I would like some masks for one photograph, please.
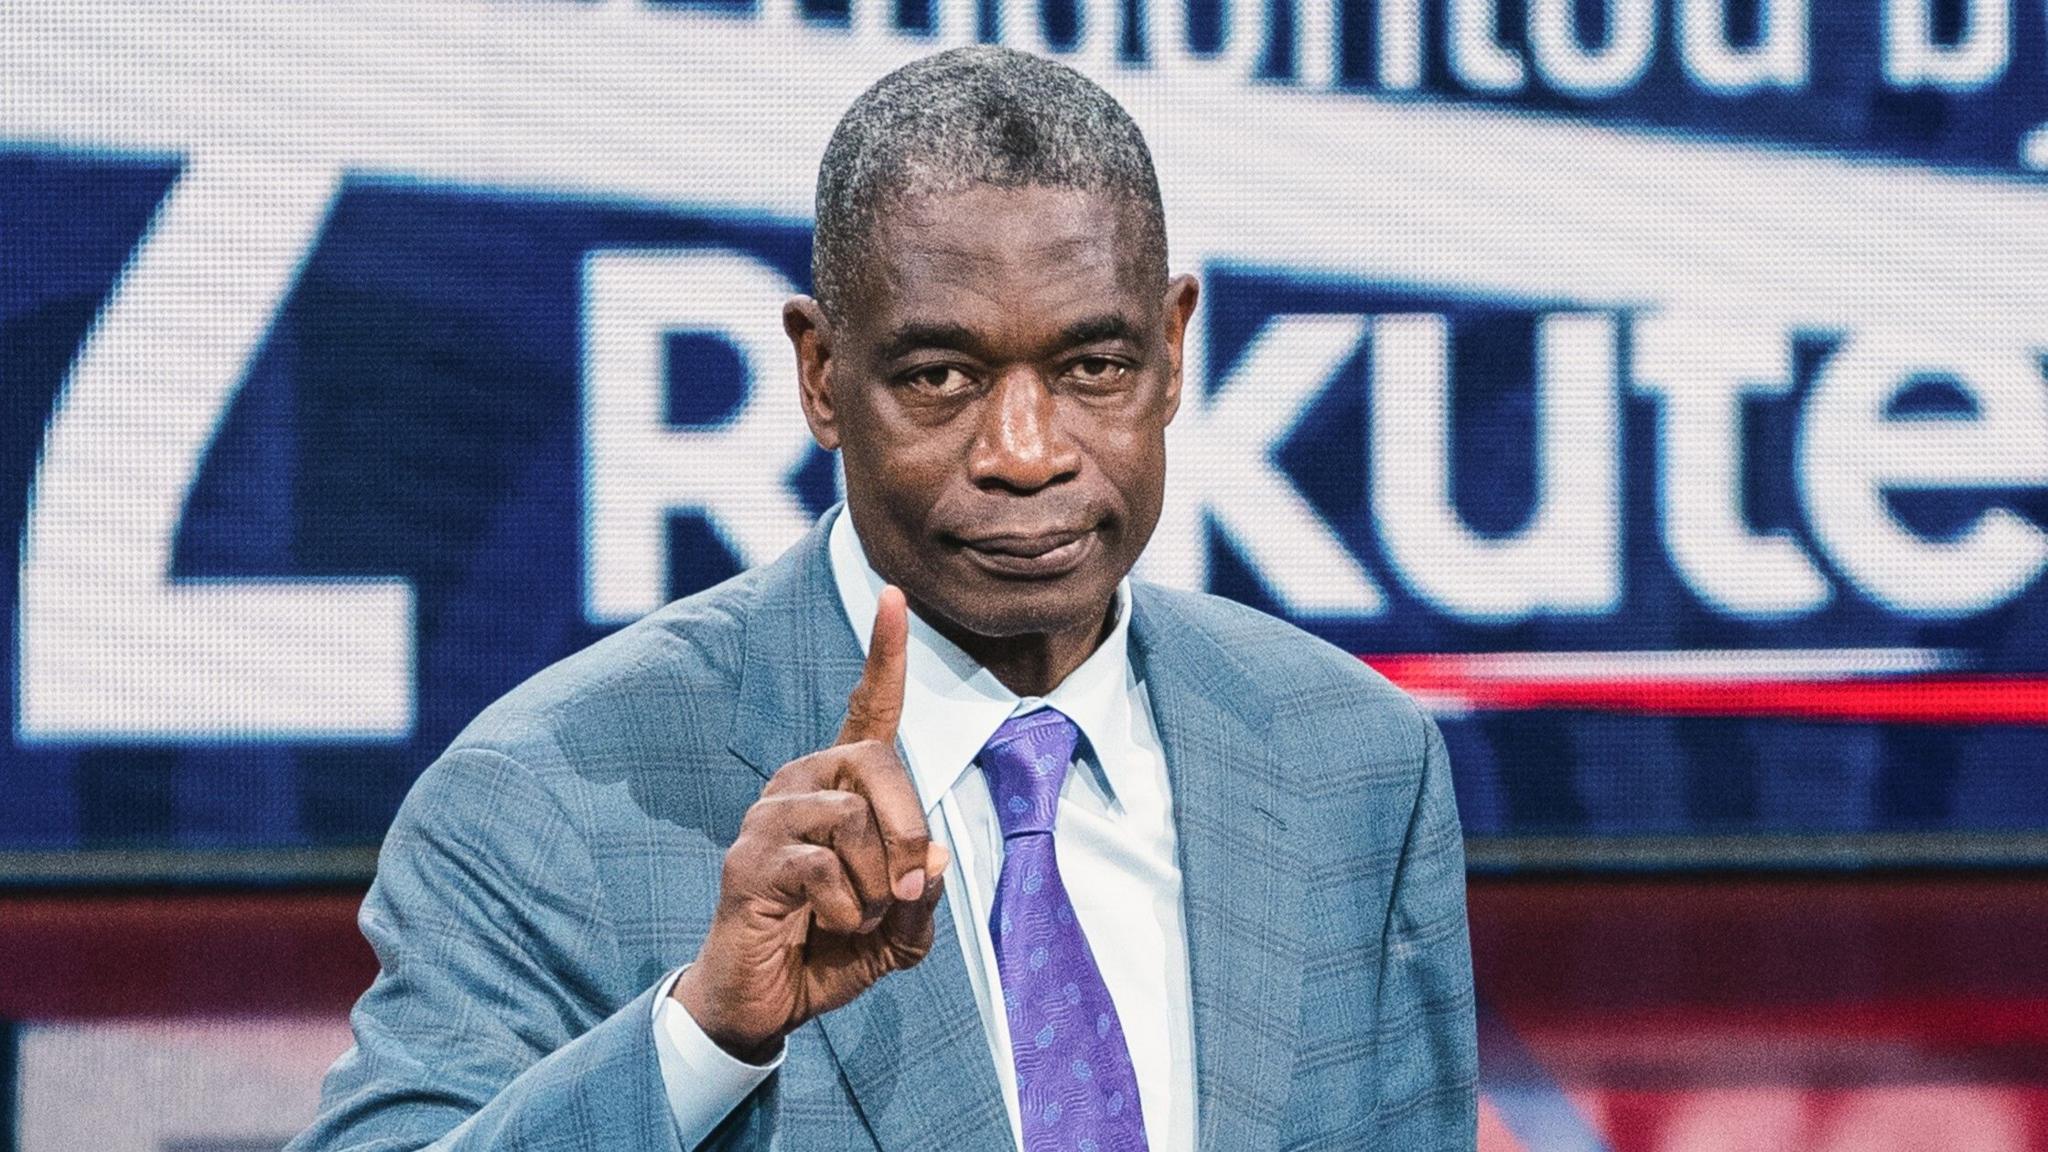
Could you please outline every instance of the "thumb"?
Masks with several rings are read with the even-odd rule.
[[[848,711],[837,742],[842,745],[871,739],[893,747],[902,711],[906,671],[908,622],[906,601],[901,589],[889,584],[880,593],[864,670],[848,701]]]
[[[920,897],[914,900],[895,902],[884,917],[878,933],[886,947],[890,967],[894,970],[906,969],[920,962],[930,951],[933,941],[935,907],[943,892],[943,878],[952,857],[946,847],[936,842],[927,845],[925,868],[929,878]]]

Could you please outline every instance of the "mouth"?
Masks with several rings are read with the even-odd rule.
[[[1050,529],[1041,531],[992,534],[957,540],[963,554],[975,565],[994,575],[1008,579],[1043,580],[1063,576],[1077,569],[1094,552],[1098,537],[1094,529]]]

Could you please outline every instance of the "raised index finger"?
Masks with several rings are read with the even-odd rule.
[[[902,711],[907,657],[907,605],[901,589],[886,585],[880,594],[864,670],[848,701],[848,711],[837,741],[841,745],[871,740],[893,747]]]

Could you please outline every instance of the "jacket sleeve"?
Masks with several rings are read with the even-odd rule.
[[[653,1041],[653,988],[632,996],[592,857],[556,796],[528,768],[495,751],[459,748],[432,765],[407,798],[387,838],[358,922],[380,961],[380,974],[350,1015],[355,1044],[329,1071],[315,1123],[290,1146],[295,1150],[498,1149],[681,1149]]]
[[[1435,723],[1425,717],[1422,775],[1395,878],[1382,949],[1378,1050],[1382,1054],[1376,1115],[1380,1134],[1373,1147],[1454,1150],[1476,1148],[1478,1064],[1473,979],[1466,913],[1462,837],[1444,741]]]

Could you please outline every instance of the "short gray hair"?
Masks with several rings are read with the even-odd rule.
[[[1163,206],[1149,148],[1126,110],[1100,86],[1063,64],[1007,48],[981,44],[944,51],[910,63],[882,78],[855,100],[836,127],[821,162],[816,191],[816,224],[812,262],[814,293],[829,314],[852,295],[862,270],[874,257],[872,235],[890,199],[950,193],[981,183],[1006,188],[1033,186],[1080,189],[1115,196],[1134,209],[1143,256],[1164,286],[1167,260]]]

